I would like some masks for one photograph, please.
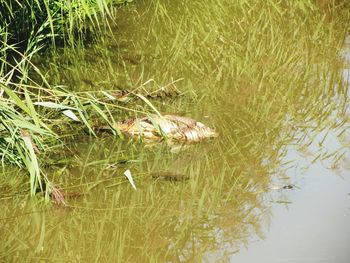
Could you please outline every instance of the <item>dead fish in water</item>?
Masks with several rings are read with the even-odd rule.
[[[146,139],[150,139],[154,140],[164,138],[180,141],[193,142],[199,141],[206,138],[210,138],[217,137],[218,133],[214,130],[208,127],[202,123],[190,118],[174,115],[165,115],[161,116],[155,115],[151,115],[146,117],[126,120],[126,121],[116,123],[115,128],[119,130],[125,134],[135,137],[142,137]]]
[[[286,184],[288,185],[277,186],[279,185],[273,185],[269,188],[272,190],[277,190],[286,189],[291,190],[295,188],[295,185],[291,184]]]
[[[183,174],[168,172],[170,171],[157,171],[159,172],[155,172],[151,173],[152,178],[155,179],[162,179],[166,181],[177,182],[185,181],[189,179],[189,177]]]

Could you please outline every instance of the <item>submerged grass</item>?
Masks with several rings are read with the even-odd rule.
[[[54,188],[41,168],[40,161],[42,153],[49,150],[51,146],[60,142],[58,132],[52,129],[54,124],[62,120],[64,115],[76,121],[80,121],[93,135],[94,132],[89,121],[89,115],[92,110],[102,119],[111,125],[113,121],[112,115],[107,116],[105,112],[110,113],[107,103],[95,98],[93,94],[80,95],[71,93],[59,87],[55,87],[50,85],[37,67],[32,63],[32,58],[43,50],[61,43],[72,48],[77,45],[81,45],[83,41],[89,41],[88,37],[102,32],[103,28],[109,28],[107,17],[111,17],[110,10],[112,4],[124,3],[125,1],[106,0],[90,1],[81,0],[72,2],[37,0],[15,1],[1,1],[0,6],[0,111],[0,155],[3,168],[8,162],[27,170],[30,176],[30,192],[32,196],[39,190],[45,190],[48,195]],[[50,108],[63,113],[55,120],[56,116],[44,109],[39,108]]]
[[[115,120],[114,116],[127,112],[137,112],[144,113],[145,109],[141,107],[142,102],[152,110],[156,110],[146,97],[138,93],[136,89],[132,92],[128,92],[129,99],[136,98],[143,98],[136,103],[137,109],[130,102],[126,104],[122,101],[118,100],[118,95],[114,95],[117,91],[68,92],[64,87],[52,87],[48,85],[45,79],[43,79],[44,86],[28,78],[32,83],[29,85],[9,81],[5,81],[11,85],[11,89],[4,85],[1,85],[4,94],[0,102],[2,106],[0,110],[1,117],[1,156],[3,164],[7,163],[11,163],[24,168],[30,173],[31,189],[31,195],[34,195],[39,187],[43,191],[42,183],[49,185],[48,179],[40,169],[38,159],[43,153],[48,151],[56,145],[60,144],[60,138],[70,134],[77,126],[80,131],[85,127],[88,133],[95,136],[95,127],[103,124],[109,126],[114,135],[122,136],[119,130],[116,129]],[[53,189],[46,189],[50,191]]]
[[[270,202],[268,194],[273,174],[282,173],[291,163],[283,163],[287,145],[296,144],[305,150],[319,133],[335,129],[340,132],[348,126],[348,78],[343,77],[344,60],[340,54],[349,31],[349,4],[345,1],[285,1],[271,1],[261,2],[245,0],[233,1],[156,1],[139,1],[128,8],[115,11],[117,28],[111,26],[115,35],[105,36],[102,42],[79,51],[66,49],[42,60],[36,59],[45,78],[52,85],[64,87],[45,90],[15,85],[21,99],[29,97],[37,114],[45,117],[44,125],[38,126],[44,131],[56,133],[61,125],[64,110],[71,110],[83,124],[80,112],[91,126],[88,117],[92,115],[111,123],[126,112],[119,106],[132,108],[134,114],[145,109],[137,105],[140,100],[132,96],[128,98],[132,104],[111,103],[102,91],[112,95],[114,90],[124,89],[145,95],[160,112],[187,114],[216,126],[220,134],[218,139],[185,148],[178,148],[164,144],[148,145],[142,143],[116,140],[108,136],[98,139],[64,140],[73,153],[72,161],[52,162],[45,166],[45,172],[68,191],[77,191],[85,193],[81,200],[68,200],[66,205],[75,211],[45,208],[46,213],[35,214],[35,209],[42,210],[40,204],[31,204],[24,201],[14,214],[33,213],[25,220],[21,217],[4,221],[3,230],[6,242],[1,253],[6,260],[29,254],[37,259],[52,258],[69,260],[124,261],[212,261],[217,258],[226,258],[249,242],[249,236],[253,233],[263,239],[263,222],[268,221]],[[172,80],[184,79],[176,83],[182,93],[176,100],[148,96]],[[130,169],[138,190],[132,188],[123,174]],[[167,181],[164,173],[184,175],[185,180]],[[40,151],[41,134],[33,131],[32,139]],[[28,221],[31,227],[19,239],[16,234],[28,227]],[[30,83],[44,83],[37,76]],[[30,116],[16,106],[18,114]],[[4,218],[12,216],[12,212],[4,211]],[[332,153],[325,151],[320,158]],[[77,127],[72,120],[72,130]],[[350,145],[345,143],[343,150]]]

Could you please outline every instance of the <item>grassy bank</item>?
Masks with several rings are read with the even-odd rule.
[[[41,160],[43,155],[60,144],[59,130],[54,128],[60,122],[80,122],[91,134],[95,134],[91,128],[90,117],[93,113],[109,124],[113,124],[113,116],[108,114],[115,105],[110,105],[106,97],[102,98],[96,94],[75,94],[60,87],[50,85],[44,76],[32,61],[33,57],[48,53],[58,47],[67,46],[75,48],[96,39],[109,28],[108,20],[112,18],[111,7],[129,1],[105,0],[90,1],[84,0],[70,1],[27,0],[23,1],[10,0],[0,2],[0,145],[0,156],[3,169],[8,165],[14,165],[27,171],[30,176],[30,194],[34,196],[38,189],[46,190],[47,196],[54,188],[41,168]]]

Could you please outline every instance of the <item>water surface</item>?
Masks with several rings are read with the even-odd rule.
[[[265,3],[235,2],[222,0],[203,3],[190,1],[140,1],[116,10],[115,23],[111,21],[112,34],[105,36],[104,40],[79,51],[64,50],[39,61],[51,84],[65,84],[71,91],[102,90],[126,90],[145,95],[162,112],[191,116],[217,129],[219,138],[191,145],[174,145],[166,142],[151,144],[132,140],[116,138],[109,134],[99,134],[99,139],[85,135],[64,139],[69,151],[57,154],[46,167],[48,175],[66,191],[84,193],[81,197],[67,199],[68,207],[60,207],[28,198],[26,194],[5,194],[2,198],[1,256],[4,261],[61,261],[176,262],[180,261],[199,262],[346,262],[349,255],[346,246],[349,241],[350,184],[348,176],[350,159],[348,153],[350,143],[349,124],[349,47],[346,38],[349,25],[345,8],[308,5],[298,1],[289,4]],[[119,120],[142,115],[145,110],[152,110],[143,102],[131,96],[128,104],[120,101],[120,106],[132,108],[133,112],[115,111],[115,118]],[[11,174],[5,172],[3,189],[19,189],[20,177],[10,180]],[[138,190],[133,189],[123,174],[130,169]]]

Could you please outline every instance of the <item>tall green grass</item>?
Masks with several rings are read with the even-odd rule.
[[[33,49],[35,45],[46,44],[47,40],[69,42],[74,45],[79,39],[88,37],[104,28],[108,28],[107,17],[111,17],[111,13],[110,9],[114,5],[132,1],[122,0],[98,0],[94,1],[86,0],[64,1],[56,0],[52,1],[44,0],[26,0],[22,1],[12,0],[0,2],[0,27],[2,31],[6,31],[9,35],[9,43],[18,45],[25,49]]]
[[[66,118],[81,122],[88,129],[90,133],[94,134],[89,118],[91,111],[112,126],[113,118],[108,108],[106,100],[102,101],[90,94],[81,95],[73,94],[61,88],[50,85],[45,77],[33,63],[32,58],[41,54],[44,50],[53,49],[57,46],[81,46],[82,43],[91,41],[91,37],[97,36],[109,28],[110,10],[113,5],[129,1],[111,0],[103,0],[91,1],[85,0],[67,1],[28,0],[23,1],[11,0],[0,2],[0,121],[0,156],[3,168],[10,163],[26,170],[30,176],[30,192],[33,196],[38,189],[50,191],[49,180],[41,168],[41,156],[53,146],[59,144],[59,133],[51,127]],[[58,112],[59,116],[55,115],[52,111]]]

